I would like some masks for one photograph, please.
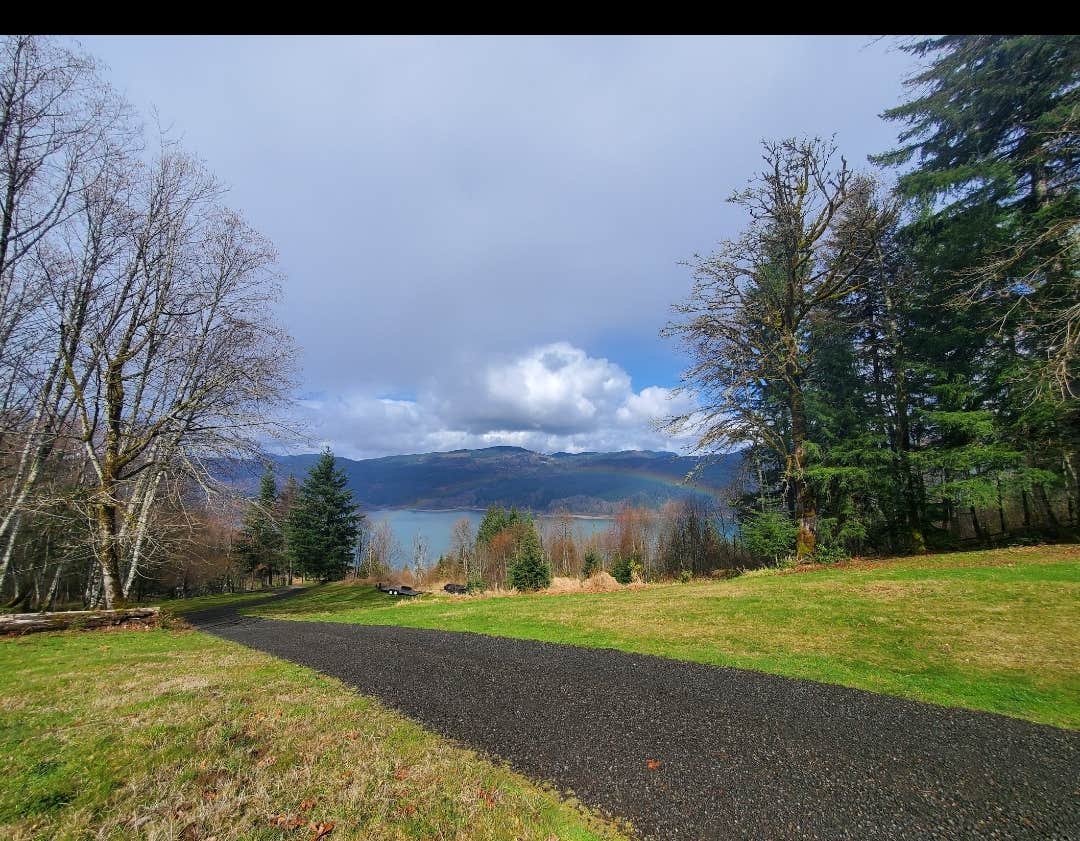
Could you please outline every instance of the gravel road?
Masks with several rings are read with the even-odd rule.
[[[998,716],[917,703],[831,685],[620,652],[431,630],[243,618],[224,607],[187,617],[194,624],[211,633],[318,670],[382,700],[431,729],[506,762],[518,771],[575,793],[584,803],[630,820],[644,838],[666,839],[1080,839],[1080,734]]]

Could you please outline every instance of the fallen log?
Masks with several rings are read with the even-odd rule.
[[[131,622],[141,624],[151,624],[157,621],[159,613],[159,607],[145,607],[113,610],[73,611],[42,613],[0,614],[0,634],[22,634],[40,631],[63,630],[72,628],[87,629],[119,625]]]

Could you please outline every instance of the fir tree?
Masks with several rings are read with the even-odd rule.
[[[922,39],[904,47],[927,63],[908,83],[915,95],[883,116],[905,123],[898,148],[876,159],[888,165],[917,164],[900,178],[899,187],[915,208],[906,233],[925,279],[921,305],[914,308],[925,388],[925,428],[931,437],[929,469],[954,505],[983,504],[1010,488],[1022,496],[1027,520],[1028,496],[1034,497],[1042,527],[1053,533],[1059,524],[1046,490],[1062,472],[1073,476],[1072,505],[1080,498],[1080,457],[1077,452],[1080,406],[1077,400],[1077,358],[1080,353],[1080,264],[1076,237],[1080,216],[1080,36],[978,35]]]
[[[272,582],[275,572],[280,570],[281,566],[283,538],[281,528],[275,516],[275,505],[277,497],[274,476],[271,468],[267,466],[261,478],[259,496],[249,503],[243,527],[237,542],[236,552],[243,562],[247,572],[254,578],[261,574],[268,585]]]
[[[524,591],[540,590],[547,587],[551,584],[552,571],[543,553],[536,531],[531,525],[524,530],[516,552],[508,570],[508,582],[511,587]]]
[[[332,452],[328,449],[322,453],[298,491],[297,498],[286,524],[288,550],[297,570],[307,576],[325,580],[341,578],[352,563],[361,531],[363,516],[358,512],[345,474],[336,468]]]
[[[476,542],[478,547],[489,545],[492,539],[500,532],[510,527],[530,520],[529,516],[521,514],[515,506],[508,510],[500,506],[491,505],[487,510],[483,519],[477,531]]]

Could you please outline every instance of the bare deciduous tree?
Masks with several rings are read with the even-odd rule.
[[[0,41],[0,331],[0,481],[0,587],[4,583],[26,505],[69,414],[72,397],[61,374],[62,343],[69,338],[52,329],[57,323],[78,324],[81,299],[52,276],[57,260],[63,259],[51,239],[59,228],[84,212],[116,170],[116,159],[134,144],[135,134],[128,106],[114,95],[100,77],[91,59],[45,38],[18,35]]]
[[[151,526],[156,504],[167,491],[177,503],[194,483],[209,492],[214,485],[211,466],[222,458],[255,455],[263,441],[283,430],[276,411],[289,401],[294,348],[269,309],[279,292],[272,245],[221,204],[222,188],[198,161],[166,144],[151,165],[131,149],[134,134],[127,109],[97,78],[91,61],[38,38],[9,38],[3,42],[0,78],[3,214],[0,218],[0,419],[0,461],[3,496],[0,525],[0,587],[8,571],[20,521],[53,503],[34,494],[52,454],[63,457],[81,492],[75,508],[89,521],[96,570],[89,584],[89,597],[112,606],[127,597],[154,547]]]
[[[452,558],[458,564],[467,582],[476,576],[477,571],[473,569],[473,562],[475,538],[471,521],[466,517],[462,517],[455,522],[452,528],[450,553]]]
[[[889,211],[882,212],[872,200],[874,189],[871,180],[854,174],[843,159],[835,163],[835,146],[820,140],[792,140],[764,143],[764,168],[748,187],[728,200],[746,210],[751,222],[739,238],[723,242],[713,255],[693,259],[694,288],[688,301],[675,307],[682,319],[666,327],[665,334],[681,339],[694,362],[684,375],[682,388],[698,397],[701,411],[669,419],[668,428],[676,432],[696,430],[698,451],[713,452],[748,443],[769,447],[781,458],[799,531],[797,550],[800,557],[814,554],[817,510],[811,486],[806,478],[808,427],[802,387],[813,353],[806,340],[810,321],[829,303],[844,298],[865,282],[865,268]],[[779,397],[786,411],[778,415],[775,403]],[[769,390],[769,384],[780,384],[780,394]]]
[[[381,519],[368,534],[367,542],[362,567],[362,577],[376,577],[389,574],[392,569],[400,564],[402,560],[402,549],[394,534],[390,522]]]

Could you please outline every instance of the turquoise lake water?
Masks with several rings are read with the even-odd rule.
[[[427,539],[428,550],[427,555],[429,563],[433,563],[441,555],[449,552],[453,525],[464,516],[472,522],[474,536],[484,515],[482,511],[463,510],[429,511],[401,509],[365,511],[366,518],[365,529],[370,530],[381,521],[388,522],[402,550],[400,563],[406,563],[412,559],[415,536],[419,533]],[[608,531],[614,521],[612,517],[573,517],[574,531],[586,537],[598,532]],[[536,518],[541,531],[553,518],[541,515]]]

